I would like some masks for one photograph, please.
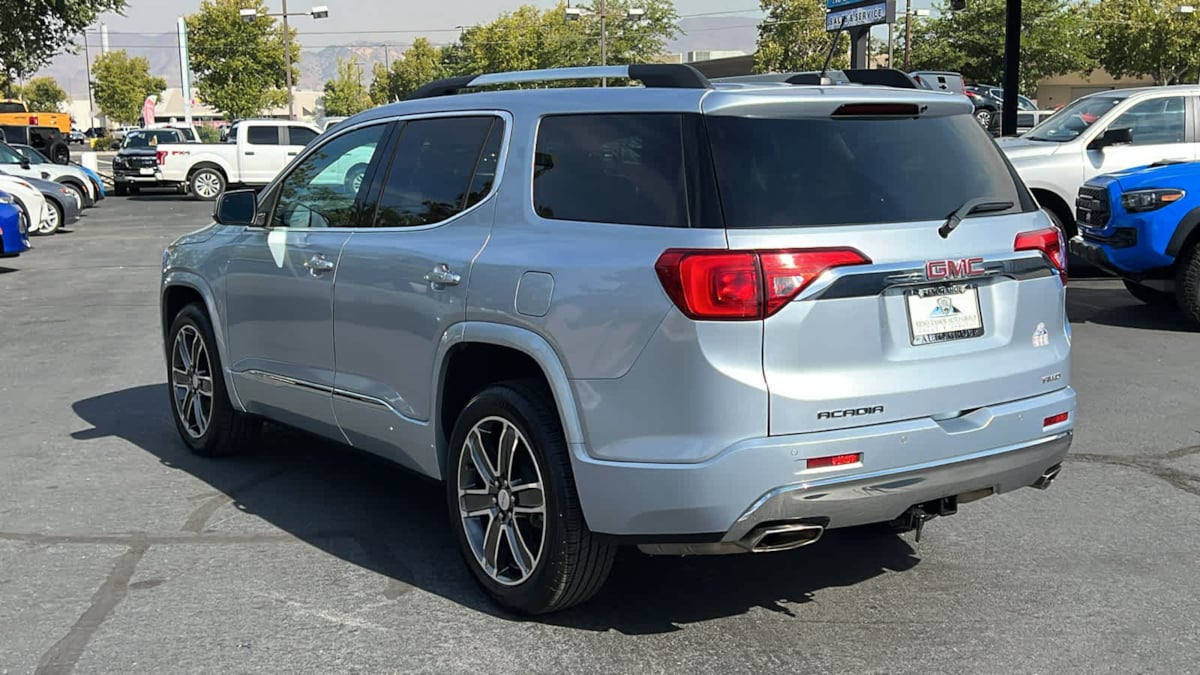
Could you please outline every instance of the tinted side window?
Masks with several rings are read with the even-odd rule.
[[[386,122],[358,129],[327,141],[301,161],[281,183],[272,222],[273,227],[307,228],[320,227],[355,227],[360,225],[355,205],[363,183],[363,178],[388,127]]]
[[[375,221],[377,227],[419,226],[441,222],[463,211],[469,204],[477,167],[485,143],[494,125],[503,127],[501,121],[489,116],[473,117],[451,117],[417,120],[405,124],[385,179]]]
[[[315,132],[305,127],[293,126],[289,126],[288,129],[290,145],[306,146],[318,136]]]
[[[1112,129],[1131,128],[1134,145],[1146,145],[1183,143],[1186,137],[1185,112],[1185,99],[1181,96],[1151,99],[1136,104],[1113,121],[1107,128]]]
[[[682,116],[677,114],[652,114],[593,114],[550,116],[542,120],[537,139],[533,185],[534,208],[540,216],[551,219],[656,226],[688,226],[682,135]]]
[[[1031,207],[991,136],[968,114],[914,119],[782,119],[712,116],[706,121],[727,228],[755,228],[869,224],[943,220],[970,199],[979,198],[1013,202],[1007,214]],[[921,151],[930,147],[940,148],[937,152]]]
[[[253,126],[246,129],[247,142],[256,145],[279,145],[279,130],[277,127],[265,126]]]

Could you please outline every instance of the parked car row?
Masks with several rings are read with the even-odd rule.
[[[29,235],[44,235],[53,234],[78,222],[84,210],[93,207],[107,196],[100,175],[85,167],[55,164],[32,146],[0,143],[0,255],[7,257],[16,256],[30,249]]]

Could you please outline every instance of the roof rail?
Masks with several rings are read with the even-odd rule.
[[[466,88],[508,84],[585,79],[624,78],[640,81],[645,87],[707,89],[711,86],[707,78],[689,64],[633,64],[616,66],[589,66],[520,71],[453,77],[430,82],[411,93],[405,100],[411,100],[457,94]]]
[[[892,69],[844,69],[826,71],[824,79],[818,71],[750,75],[716,78],[713,82],[783,82],[796,85],[816,85],[859,84],[915,89],[920,88],[913,78],[900,70]]]

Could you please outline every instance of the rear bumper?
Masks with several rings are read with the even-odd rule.
[[[915,504],[974,492],[976,497],[1007,492],[1037,483],[1044,473],[1061,463],[1071,446],[1076,394],[1069,387],[1044,395],[975,411],[963,417],[942,421],[923,419],[834,432],[754,439],[740,443],[707,462],[692,464],[606,462],[589,458],[582,447],[574,447],[573,462],[578,492],[589,526],[595,532],[642,542],[737,542],[764,522],[803,520],[822,524],[828,529],[891,521]],[[807,458],[862,452],[862,463],[842,469],[807,469]],[[1043,429],[1044,419],[1068,411],[1068,421]]]

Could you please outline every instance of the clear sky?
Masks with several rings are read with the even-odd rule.
[[[423,35],[436,42],[450,42],[458,31],[456,27],[489,21],[501,13],[529,3],[547,8],[557,3],[553,0],[288,0],[288,13],[303,12],[315,5],[328,6],[330,18],[318,21],[305,17],[295,17],[301,42],[308,48],[367,40],[393,40],[406,42]],[[100,20],[108,26],[112,47],[119,48],[121,41],[129,41],[133,33],[166,33],[174,31],[178,16],[196,12],[201,0],[130,0],[124,16],[106,15]],[[759,16],[758,0],[674,0],[680,16],[714,13],[723,13]],[[283,0],[266,0],[271,12],[281,12]]]

